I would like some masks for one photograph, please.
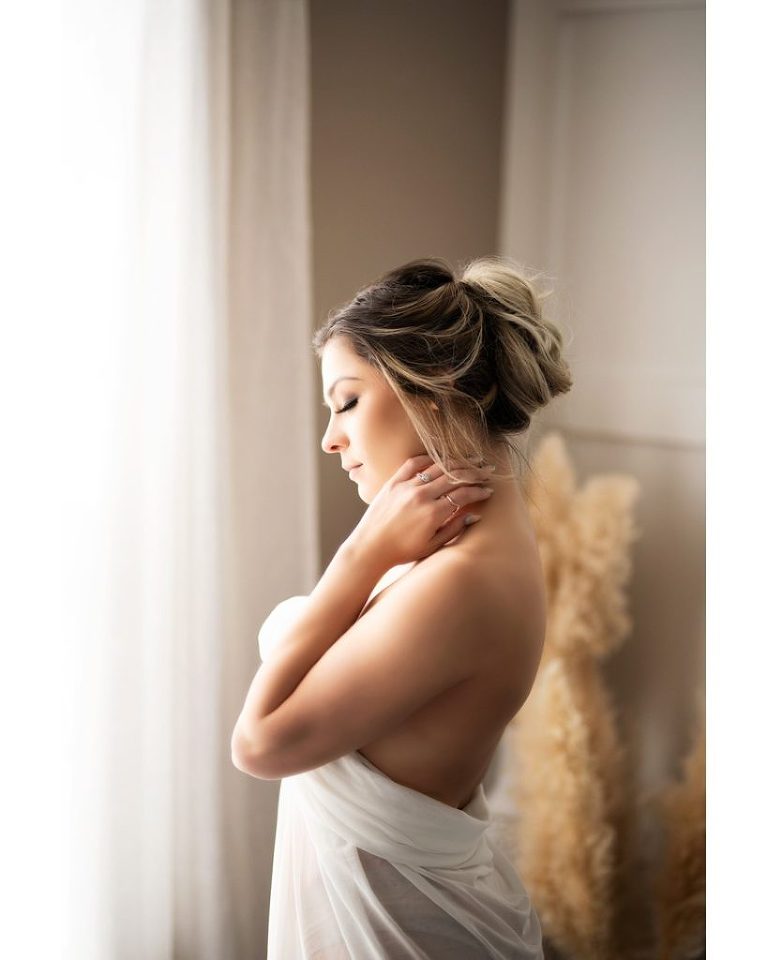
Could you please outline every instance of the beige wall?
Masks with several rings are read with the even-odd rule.
[[[676,773],[690,739],[696,703],[704,682],[704,521],[705,517],[704,368],[704,3],[652,0],[592,0],[588,6],[571,0],[517,0],[511,47],[515,67],[509,73],[503,189],[502,252],[533,261],[556,278],[558,311],[568,327],[575,388],[544,411],[531,438],[551,427],[562,432],[582,480],[595,473],[625,472],[637,478],[642,489],[637,511],[641,537],[633,552],[635,568],[629,594],[634,627],[623,648],[606,666],[641,790],[654,792]]]
[[[382,272],[418,256],[443,256],[453,263],[496,252],[506,51],[507,0],[437,0],[364,2],[360,0],[318,0],[310,3],[311,57],[311,154],[315,327],[319,327],[331,308],[341,305]],[[366,509],[335,457],[323,453],[318,445],[327,423],[317,362],[317,451],[320,462],[321,570]]]
[[[532,446],[549,425],[563,431],[581,478],[600,472],[630,472],[642,484],[630,608],[636,624],[622,651],[606,665],[642,789],[654,790],[675,772],[688,742],[695,699],[704,679],[704,272],[703,3],[546,0],[507,2],[368,2],[338,0],[311,3],[312,95],[312,188],[315,324],[383,270],[415,256],[442,255],[454,262],[497,251],[552,273],[559,286],[554,308],[573,340],[570,351],[576,382],[573,392],[550,407],[532,429]],[[325,422],[318,365],[316,395],[321,515],[321,570],[365,509],[353,485],[319,446]]]
[[[334,2],[311,3],[312,73],[312,187],[315,324],[383,270],[416,256],[441,255],[455,263],[486,253],[503,253],[558,277],[554,313],[572,337],[575,389],[550,407],[532,429],[531,447],[550,426],[563,432],[580,480],[599,473],[623,472],[638,478],[641,490],[629,607],[634,626],[622,649],[605,664],[605,675],[619,708],[621,729],[632,755],[638,797],[651,794],[674,776],[689,745],[696,698],[704,683],[705,509],[704,386],[704,4],[669,0],[519,0],[507,2]],[[326,422],[318,374],[316,396],[321,516],[321,570],[365,509],[354,487],[319,446]],[[654,824],[642,825],[650,861],[657,838]],[[487,783],[494,784],[498,765],[492,765]]]
[[[581,482],[594,474],[623,473],[637,478],[640,488],[637,516],[640,536],[632,551],[634,567],[628,593],[632,628],[621,649],[606,661],[604,673],[618,711],[620,730],[629,753],[632,795],[637,803],[635,871],[629,908],[640,938],[651,929],[652,879],[658,867],[661,832],[652,800],[680,772],[681,762],[690,747],[705,676],[705,371],[704,232],[705,188],[705,7],[690,0],[516,0],[508,97],[502,201],[501,252],[532,262],[556,278],[557,313],[568,325],[574,389],[542,412],[531,441],[549,429],[561,431]]]

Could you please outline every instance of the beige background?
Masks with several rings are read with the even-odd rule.
[[[398,0],[382,3],[336,0],[311,3],[311,163],[315,326],[379,274],[407,260],[422,256],[444,256],[454,263],[494,251],[497,243],[507,22],[506,0],[488,0],[473,4],[463,0]],[[317,454],[320,465],[320,537],[322,570],[365,508],[336,457],[321,452],[319,442],[327,423],[317,362]]]
[[[515,3],[488,2],[350,3],[311,3],[314,326],[379,273],[413,257],[440,254],[455,264],[488,253],[502,253],[553,276],[555,294],[549,308],[565,328],[575,379],[574,391],[552,404],[531,431],[531,448],[548,428],[562,431],[581,481],[596,473],[626,473],[638,478],[641,488],[629,607],[634,626],[622,649],[605,664],[605,675],[618,708],[621,731],[631,753],[635,797],[648,799],[678,773],[691,739],[696,703],[704,684],[705,591],[704,280],[704,3],[675,0],[519,0]],[[326,422],[318,365],[316,374],[320,560],[323,568],[366,508],[337,462],[318,447]],[[640,820],[641,845],[650,863],[659,840],[657,824],[647,810]],[[500,752],[485,783],[490,789],[498,780]]]
[[[551,406],[532,433],[532,443],[549,426],[563,431],[581,478],[597,472],[627,472],[637,477],[643,488],[637,516],[641,528],[630,595],[634,632],[606,669],[632,742],[642,789],[655,789],[674,772],[689,738],[696,695],[703,685],[704,584],[704,4],[687,2],[482,2],[360,3],[311,3],[312,191],[315,325],[377,274],[414,256],[442,255],[455,264],[485,253],[504,253],[556,277],[553,310],[566,329],[576,380],[574,391]],[[355,488],[319,444],[326,422],[316,364],[321,564],[323,568],[364,510]]]
[[[551,427],[562,431],[580,476],[617,472],[634,475],[642,486],[637,515],[640,532],[628,600],[635,627],[620,651],[606,665],[641,797],[653,794],[678,772],[679,762],[690,743],[697,699],[704,686],[705,494],[705,285],[705,3],[676,0],[517,0],[510,49],[499,251],[542,267],[555,278],[553,309],[568,331],[575,388],[544,411],[531,438]]]

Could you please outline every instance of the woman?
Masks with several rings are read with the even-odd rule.
[[[545,592],[536,542],[514,461],[525,460],[518,443],[536,410],[572,385],[559,330],[543,317],[533,288],[521,274],[497,257],[470,262],[458,280],[444,260],[413,261],[385,275],[330,317],[314,338],[331,415],[321,448],[337,456],[369,507],[308,597],[293,597],[277,605],[260,630],[262,660],[232,737],[233,762],[259,779],[282,779],[270,906],[268,960],[378,960],[398,958],[541,958],[540,922],[512,865],[487,837],[489,816],[482,782],[504,729],[526,700],[538,667],[545,630]]]

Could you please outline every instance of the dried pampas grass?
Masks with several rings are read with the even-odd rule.
[[[614,922],[618,862],[621,855],[621,825],[625,819],[624,760],[613,711],[596,662],[618,646],[631,627],[626,610],[625,586],[630,574],[629,546],[636,536],[632,511],[640,488],[634,478],[620,475],[593,478],[579,491],[561,436],[550,433],[537,448],[527,493],[536,530],[548,594],[548,627],[541,668],[530,696],[513,725],[517,767],[513,799],[518,811],[518,866],[540,917],[545,936],[557,949],[575,960],[614,960],[616,953]]]
[[[665,839],[665,849],[657,884],[661,951],[661,960],[693,960],[704,956],[706,908],[706,755],[703,707],[699,709],[699,729],[692,748],[684,763],[683,781],[667,788],[660,800]]]

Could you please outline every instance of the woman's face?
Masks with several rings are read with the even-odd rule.
[[[320,445],[325,452],[338,454],[343,469],[361,465],[349,476],[357,485],[360,498],[369,504],[382,486],[407,458],[426,453],[398,398],[381,374],[351,351],[344,337],[337,336],[328,341],[322,351],[321,366],[325,402],[331,410],[329,423]]]

